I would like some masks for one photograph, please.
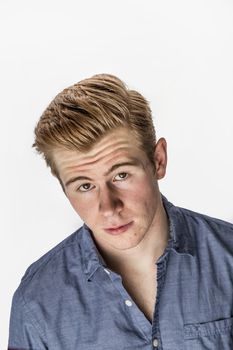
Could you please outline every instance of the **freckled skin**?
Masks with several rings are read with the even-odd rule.
[[[53,155],[60,179],[63,184],[66,195],[74,209],[92,231],[96,243],[103,249],[111,254],[118,251],[132,250],[152,242],[156,245],[155,238],[160,241],[164,226],[165,214],[162,203],[157,181],[164,177],[166,169],[166,142],[163,138],[156,143],[154,155],[156,164],[154,168],[145,153],[139,147],[132,133],[127,128],[120,128],[108,134],[89,151],[84,153],[62,149],[55,149]],[[124,233],[117,235],[111,235],[104,230],[108,228],[125,225],[132,222],[131,227]],[[137,158],[138,165],[125,165],[118,168],[106,176],[107,171],[115,164],[132,161]],[[67,181],[78,176],[88,177],[92,180],[81,180],[75,181],[66,186]]]

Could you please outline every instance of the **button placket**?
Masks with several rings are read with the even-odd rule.
[[[126,301],[125,299],[125,304],[129,307],[131,307],[133,305],[132,301],[131,301],[127,299]]]
[[[151,325],[150,323],[142,313],[142,312],[137,306],[131,299],[131,297],[126,290],[123,285],[121,276],[118,274],[110,270],[110,272],[106,267],[102,269],[109,277],[113,284],[120,294],[123,300],[122,301],[128,311],[127,313],[129,316],[131,320],[134,327],[136,327],[137,331],[140,331],[143,336],[147,339],[149,345],[150,343],[151,345]]]

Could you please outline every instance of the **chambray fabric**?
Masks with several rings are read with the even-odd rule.
[[[32,350],[143,350],[159,349],[166,350],[233,350],[233,225],[225,222],[174,206],[163,197],[163,201],[170,223],[170,238],[165,252],[157,261],[157,272],[158,288],[153,323],[151,324],[140,310],[122,285],[121,277],[107,268],[94,243],[89,228],[85,225],[66,239],[29,267],[13,297],[10,325],[9,342],[9,349]]]

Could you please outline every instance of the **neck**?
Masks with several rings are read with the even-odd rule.
[[[135,247],[130,249],[124,250],[115,250],[108,251],[102,248],[104,247],[99,247],[100,252],[109,268],[118,273],[130,271],[134,271],[139,273],[154,267],[155,263],[158,259],[163,253],[167,245],[168,237],[168,219],[164,208],[161,201],[161,205],[158,209],[158,211],[156,214],[156,219],[141,242]]]

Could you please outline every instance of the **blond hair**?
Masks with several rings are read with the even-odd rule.
[[[38,152],[43,155],[44,159],[54,175],[58,176],[56,166],[53,161],[52,152],[58,148],[62,148],[84,152],[89,150],[103,137],[108,133],[120,127],[128,127],[135,135],[139,142],[141,149],[145,151],[150,161],[154,164],[154,157],[155,131],[149,105],[147,101],[141,94],[136,91],[128,89],[126,85],[119,79],[113,75],[105,74],[100,74],[81,81],[65,89],[57,95],[46,109],[40,118],[35,130],[35,141],[33,145]]]

